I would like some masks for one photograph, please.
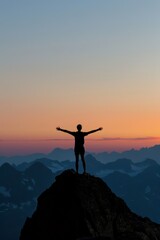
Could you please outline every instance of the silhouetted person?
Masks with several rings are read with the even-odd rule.
[[[79,154],[81,157],[82,163],[83,165],[84,173],[86,173],[86,165],[84,157],[85,152],[84,143],[84,137],[88,135],[89,134],[102,130],[103,128],[100,127],[100,128],[86,132],[82,132],[81,129],[82,131],[82,126],[83,125],[79,124],[77,126],[77,130],[79,131],[74,132],[67,130],[63,129],[59,127],[55,128],[59,131],[62,131],[67,133],[70,134],[75,137],[75,145],[74,149],[76,161],[76,171],[78,174],[78,168],[79,158]]]

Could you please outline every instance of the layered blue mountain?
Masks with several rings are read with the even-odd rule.
[[[150,164],[147,168],[146,165],[149,162],[147,160],[139,164],[137,164],[146,168],[140,173],[136,175],[131,177],[129,174],[123,173],[116,171],[110,174],[103,178],[103,179],[108,185],[112,190],[114,192],[119,196],[123,198],[129,207],[130,208],[135,212],[141,215],[142,216],[146,216],[150,218],[155,221],[160,223],[160,188],[159,189],[160,183],[160,165],[153,161],[149,161]]]
[[[51,170],[46,167],[40,162],[36,162],[28,168],[23,172],[18,171],[14,167],[7,163],[3,164],[0,168],[0,224],[1,228],[0,233],[0,240],[17,240],[22,225],[25,220],[26,216],[31,214],[35,208],[38,195],[44,191],[54,181],[55,177]]]
[[[142,148],[139,150],[132,149],[128,151],[120,152],[110,152],[112,153],[104,152],[96,154],[95,155],[96,159],[102,162],[107,163],[105,162],[110,162],[116,160],[120,158],[125,158],[133,160],[135,162],[143,161],[143,160],[147,159],[147,158],[156,160],[159,164],[160,162],[160,145],[156,145],[151,147]]]
[[[0,222],[1,226],[0,235],[0,240],[17,240],[20,228],[21,228],[27,216],[30,216],[33,212],[36,206],[38,196],[54,182],[55,177],[67,169],[75,169],[75,160],[64,156],[62,160],[60,161],[53,156],[56,151],[57,158],[63,155],[64,150],[56,149],[58,150],[52,152],[52,156],[42,154],[35,154],[28,156],[18,157],[18,161],[8,163],[9,158],[5,157],[6,162],[0,166]],[[113,161],[99,161],[96,154],[86,154],[87,171],[92,175],[102,178],[116,195],[124,199],[128,207],[137,214],[143,217],[147,217],[155,222],[160,223],[160,192],[159,188],[160,184],[160,165],[158,164],[158,160],[143,157],[141,161],[136,161],[132,158],[118,158]],[[79,163],[80,167],[78,171],[83,172],[81,159]],[[155,149],[159,149],[158,145],[149,150],[153,153]],[[73,151],[70,149],[67,153],[73,155]],[[0,158],[2,162],[5,158]]]
[[[58,171],[63,170],[64,167],[59,161],[50,159],[51,158],[39,158],[35,160],[30,162],[24,162],[17,165],[13,164],[13,165],[16,169],[20,171],[24,171],[26,169],[30,166],[37,162],[40,162],[41,163],[48,168],[53,172],[57,172]]]
[[[154,145],[156,146],[146,148],[142,148],[139,150],[132,149],[128,151],[118,152],[107,152],[95,153],[91,152],[90,154],[91,154],[99,161],[103,163],[106,163],[114,161],[118,159],[127,158],[125,159],[130,159],[135,162],[144,161],[142,160],[148,159],[146,158],[152,159],[160,163],[160,145]],[[30,162],[36,159],[44,158],[48,158],[54,160],[58,160],[59,162],[66,161],[64,160],[74,161],[74,156],[73,149],[66,149],[56,148],[51,151],[51,152],[47,154],[41,153],[37,153],[24,156],[14,156],[12,157],[0,156],[0,165],[1,165],[6,162],[17,165],[24,162]]]

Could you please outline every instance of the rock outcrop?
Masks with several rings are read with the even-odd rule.
[[[63,240],[67,239],[74,240],[86,239],[109,240],[160,240],[160,225],[154,223],[147,218],[143,218],[138,216],[132,212],[130,210],[122,199],[118,198],[100,178],[89,175],[77,174],[72,170],[68,170],[57,176],[52,186],[42,193],[38,199],[37,209],[36,209],[31,218],[27,218],[20,235],[20,240],[33,240],[37,239],[54,240]]]

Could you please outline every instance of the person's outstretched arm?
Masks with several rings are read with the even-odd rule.
[[[101,130],[103,129],[101,126],[100,128],[86,132],[87,135]]]
[[[60,131],[73,135],[73,132],[65,129],[63,129],[59,127],[55,128],[59,131]]]

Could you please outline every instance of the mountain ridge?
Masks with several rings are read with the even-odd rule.
[[[0,222],[1,228],[0,235],[0,239],[5,240],[17,240],[17,233],[19,233],[26,216],[30,216],[36,206],[36,200],[40,193],[41,193],[52,184],[55,177],[67,169],[74,168],[74,162],[66,161],[59,164],[63,166],[63,170],[53,169],[57,163],[56,161],[50,159],[42,158],[27,164],[27,168],[19,170],[19,166],[12,165],[6,163],[0,167]],[[110,164],[109,162],[110,170],[106,170],[107,165],[98,162],[91,154],[86,157],[87,165],[87,169],[91,174],[102,178],[116,195],[124,199],[130,209],[143,217],[147,216],[154,222],[160,223],[159,205],[160,193],[159,187],[160,183],[160,167],[158,163],[153,160],[148,159],[138,163],[133,163],[132,161],[125,159],[120,159]],[[128,172],[127,173],[128,168],[125,167],[129,164],[133,170]],[[98,174],[101,167],[104,171],[104,177],[102,174]],[[8,232],[8,222],[12,228]],[[124,162],[124,166],[120,165]]]
[[[111,190],[102,179],[91,175],[76,174],[74,170],[66,170],[56,177],[56,181],[46,190],[39,196],[36,210],[31,217],[27,219],[22,229],[20,236],[20,240],[44,239],[49,240],[53,239],[60,240],[69,239],[73,240],[82,239],[94,239],[123,240],[133,239],[140,240],[160,240],[160,225],[153,222],[147,218],[140,217],[130,210],[122,199],[118,198]]]
[[[138,162],[144,160],[148,158],[152,159],[160,163],[160,145],[155,145],[151,147],[144,147],[138,150],[132,149],[125,151],[121,152],[117,152],[115,151],[109,152],[105,151],[97,153],[91,152],[86,152],[86,156],[88,154],[92,154],[97,160],[103,163],[106,163],[111,162],[120,158],[126,158],[130,159],[135,162]],[[25,155],[20,155],[7,157],[5,156],[0,156],[0,164],[1,166],[4,162],[8,162],[12,164],[19,164],[23,162],[30,162],[36,159],[41,158],[50,158],[53,160],[58,160],[59,162],[67,160],[73,161],[75,160],[73,148],[66,149],[58,148],[54,148],[53,150],[46,154],[42,153],[36,153]]]

